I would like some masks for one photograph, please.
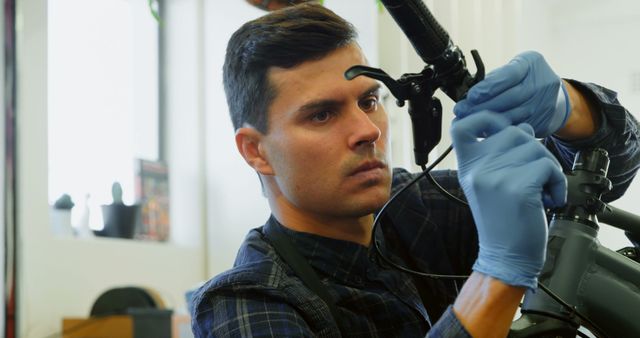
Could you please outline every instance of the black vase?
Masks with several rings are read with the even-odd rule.
[[[112,204],[108,205],[101,205],[104,223],[104,228],[101,230],[94,230],[94,232],[97,236],[132,239],[134,236],[139,213],[139,205]]]

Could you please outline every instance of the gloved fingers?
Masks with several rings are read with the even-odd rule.
[[[535,136],[535,132],[533,127],[530,124],[522,122],[520,123],[518,123],[517,126],[519,128],[523,131],[529,135],[533,137]]]
[[[558,162],[549,154],[550,157],[543,157],[531,163],[531,170],[535,185],[543,187],[543,196],[548,196],[547,198],[543,198],[546,207],[558,207],[563,205],[566,203],[567,193],[567,181]]]
[[[463,119],[455,118],[452,123],[450,130],[453,145],[456,150],[458,157],[465,158],[475,152],[474,147],[478,142],[478,138],[485,138],[499,132],[500,131],[511,125],[510,121],[505,117],[497,113],[484,111],[467,117]]]
[[[546,151],[542,144],[535,139],[533,129],[530,125],[523,123],[517,126],[507,125],[504,124],[504,116],[491,112],[482,112],[479,114],[468,117],[466,122],[462,127],[466,132],[463,137],[467,139],[461,144],[460,137],[454,137],[453,144],[461,164],[473,158],[492,155],[500,157],[511,152],[516,148],[524,144],[531,143],[531,147],[540,151]],[[522,161],[531,161],[531,152],[524,151],[520,151],[518,158],[525,156]],[[497,125],[490,125],[483,127],[482,122],[489,123],[491,119],[496,119]],[[458,121],[456,124],[452,124],[452,135],[458,132]]]
[[[508,155],[513,152],[519,152],[517,159],[525,156],[522,161],[527,161],[531,159],[531,154],[528,152],[520,150],[523,145],[530,144],[531,150],[538,148],[543,149],[545,148],[534,138],[534,132],[532,127],[525,123],[523,123],[517,126],[508,126],[483,140],[477,140],[478,145],[476,151],[477,152],[483,154],[495,154],[498,156],[517,156],[515,155]]]
[[[465,117],[478,111],[487,110],[498,112],[505,112],[521,106],[533,97],[536,93],[536,92],[521,82],[492,97],[487,98],[485,101],[476,103],[468,99],[459,101],[454,107],[454,114],[458,117]]]
[[[540,158],[547,158],[555,164],[561,171],[561,164],[542,143],[535,139],[534,130],[528,123],[521,123],[515,127],[520,130],[527,136],[511,136],[510,138],[513,145],[508,151],[510,154],[512,160],[517,160],[521,162],[530,162]],[[498,140],[507,143],[509,140]]]
[[[488,73],[485,78],[470,89],[467,95],[468,104],[479,104],[499,94],[523,81],[527,76],[532,59],[528,54],[533,52],[527,52],[519,54],[508,63]]]
[[[510,120],[512,124],[516,124],[525,123],[529,124],[536,132],[536,134],[544,117],[542,114],[538,114],[534,111],[534,107],[527,105],[524,105],[511,109],[502,113]]]
[[[545,157],[552,156],[544,146],[531,135],[527,132],[525,133],[519,131],[517,137],[509,136],[515,140],[512,144],[513,146],[509,147],[500,153],[496,160],[499,161],[504,165],[508,165],[522,171],[522,174],[527,174],[531,171],[535,175],[532,171],[533,169],[528,166],[531,163]],[[520,130],[519,128],[513,127],[514,130]],[[516,132],[513,133],[515,136]]]
[[[555,207],[556,204],[549,193],[543,190],[542,201],[545,208],[551,208]]]
[[[523,82],[508,89],[498,95],[478,104],[472,104],[467,100],[463,100],[457,103],[454,107],[454,112],[457,117],[464,117],[482,110],[486,110],[509,113],[517,109],[526,114],[519,115],[519,120],[513,120],[514,123],[524,122],[528,118],[533,115],[543,115],[546,113],[554,112],[554,106],[557,100],[553,100],[537,102],[540,97],[551,98],[557,98],[558,93],[560,93],[561,81],[553,81],[543,85],[539,83],[536,87],[527,85]]]
[[[463,117],[481,110],[506,111],[530,100],[534,97],[546,98],[555,97],[559,82],[557,76],[546,62],[543,56],[536,52],[530,51],[519,54],[507,64],[489,73],[485,79],[470,89],[465,100],[461,100],[454,107],[454,112],[458,117]]]
[[[527,123],[521,123],[516,126],[534,138],[534,142],[531,144],[533,144],[539,149],[543,152],[544,156],[548,158],[552,161],[557,165],[557,167],[561,169],[561,165],[557,158],[540,142],[536,140],[535,139],[535,131],[533,127],[529,124]]]

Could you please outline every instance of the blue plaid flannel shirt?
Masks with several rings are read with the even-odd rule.
[[[304,284],[279,257],[263,234],[262,227],[250,231],[240,249],[233,268],[211,279],[195,294],[191,328],[197,337],[403,337],[470,337],[449,306],[456,296],[459,285],[451,281],[415,279],[381,263],[371,249],[357,244],[293,231],[281,226],[272,218],[264,225],[281,227],[316,271],[333,298],[348,332],[340,332],[326,304]],[[398,197],[388,210],[389,220],[376,235],[385,255],[405,265],[423,271],[444,274],[469,274],[477,253],[476,231],[469,210],[447,200],[426,181],[422,180]],[[545,144],[559,158],[566,170],[570,169],[575,152],[579,149],[596,145],[607,150],[611,159],[609,177],[614,184],[614,190],[605,196],[609,202],[622,195],[635,175],[640,161],[638,122],[617,102],[615,93],[599,86],[571,81],[601,109],[600,131],[588,139],[570,143],[551,137],[544,140]],[[454,171],[437,171],[432,173],[440,184],[455,195],[462,196]],[[396,168],[392,188],[396,191],[416,175]]]

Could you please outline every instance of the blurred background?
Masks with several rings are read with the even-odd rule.
[[[0,125],[4,149],[0,216],[6,221],[0,235],[6,249],[0,252],[7,263],[2,281],[5,292],[3,311],[5,330],[17,319],[17,337],[61,337],[63,317],[87,317],[96,298],[105,291],[118,286],[137,285],[154,289],[174,313],[187,314],[185,293],[231,266],[238,247],[248,230],[263,224],[270,214],[255,174],[237,154],[222,85],[222,67],[227,39],[243,23],[266,13],[248,1],[158,0],[5,0],[0,31],[5,52],[0,54],[3,87],[0,98],[5,114]],[[489,72],[524,50],[539,50],[560,76],[596,83],[617,91],[622,104],[640,118],[640,45],[636,41],[640,31],[640,2],[629,0],[598,1],[594,0],[426,0],[426,4],[470,61],[470,49],[478,49]],[[382,68],[395,78],[404,73],[420,71],[424,66],[392,19],[375,0],[327,1],[322,3],[357,26],[361,44],[372,66]],[[391,118],[393,165],[414,169],[409,116],[389,98],[385,102]],[[640,215],[640,183],[635,182],[625,197],[613,204]],[[620,230],[602,226],[600,242],[615,249],[630,245]],[[440,92],[445,114],[442,143],[433,153],[443,151],[450,143],[447,131],[453,103]],[[454,156],[449,156],[439,168],[456,168]]]

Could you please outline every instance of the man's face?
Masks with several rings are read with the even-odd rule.
[[[361,217],[369,214],[382,206],[389,197],[391,177],[386,155],[388,119],[379,97],[379,82],[362,76],[348,82],[343,75],[350,66],[367,63],[359,47],[354,43],[335,51],[320,60],[309,61],[289,69],[273,68],[268,74],[271,84],[276,87],[277,95],[268,111],[269,127],[262,139],[261,145],[275,175],[267,177],[278,193],[278,203],[286,203],[295,210],[325,218]]]

